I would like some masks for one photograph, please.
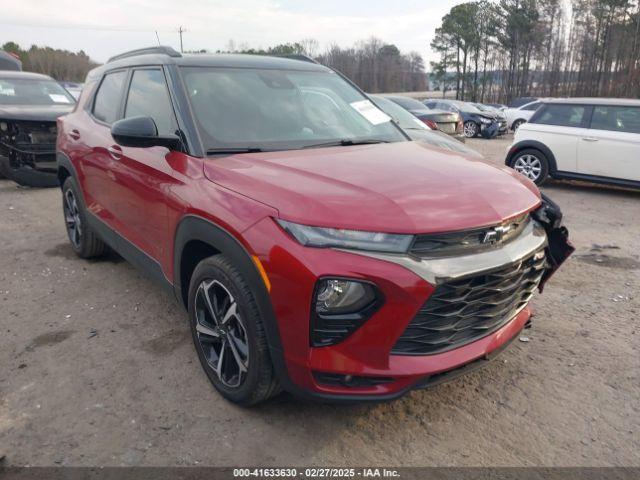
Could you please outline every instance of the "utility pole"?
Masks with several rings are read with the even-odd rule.
[[[185,53],[183,51],[183,39],[182,34],[188,31],[181,26],[180,26],[178,30],[178,31],[180,38],[180,43],[181,53]]]

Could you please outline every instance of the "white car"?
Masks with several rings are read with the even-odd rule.
[[[539,99],[534,101],[533,101],[516,108],[508,108],[504,111],[507,121],[507,125],[510,130],[517,131],[520,126],[528,121],[542,104],[543,100]]]
[[[521,125],[516,132],[513,143],[508,151],[505,163],[539,185],[549,178],[588,180],[592,182],[640,188],[640,99],[572,98],[545,101],[528,123]]]

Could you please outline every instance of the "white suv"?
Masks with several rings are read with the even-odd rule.
[[[549,177],[585,180],[594,182],[640,188],[640,100],[592,98],[546,100],[527,124],[521,125],[516,132],[513,143],[508,151],[505,163],[540,185]]]

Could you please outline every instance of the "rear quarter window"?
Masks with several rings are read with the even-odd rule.
[[[592,117],[590,129],[594,129],[632,133],[640,133],[640,107],[614,106],[595,106]]]
[[[586,110],[586,106],[580,105],[547,104],[542,107],[535,115],[530,122],[535,124],[554,125],[572,127],[581,127],[583,124],[583,120]]]

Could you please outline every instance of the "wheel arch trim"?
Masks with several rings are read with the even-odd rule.
[[[176,229],[174,244],[174,293],[179,302],[184,306],[183,288],[189,289],[189,285],[182,285],[181,272],[182,255],[185,247],[190,241],[199,241],[209,245],[232,260],[234,264],[244,276],[255,298],[264,326],[274,370],[282,387],[290,391],[295,391],[299,389],[290,379],[287,369],[276,316],[267,287],[251,253],[235,236],[226,229],[210,220],[194,214],[187,214],[180,221]]]

